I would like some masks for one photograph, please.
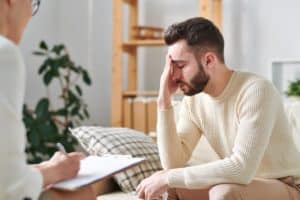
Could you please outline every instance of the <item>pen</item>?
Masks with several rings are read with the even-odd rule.
[[[57,142],[59,143],[56,143],[56,145],[59,151],[65,155],[67,155],[67,153],[64,147],[61,143]]]

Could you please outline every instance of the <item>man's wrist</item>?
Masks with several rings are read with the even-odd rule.
[[[172,169],[169,169],[165,170],[166,174],[165,179],[165,183],[169,188],[169,174],[171,170],[172,172]]]
[[[158,107],[161,111],[162,110],[168,109],[172,107],[171,98],[166,98],[158,97],[158,102],[157,100]]]
[[[55,172],[54,166],[52,164],[47,161],[45,161],[39,164],[34,165],[34,167],[38,169],[42,175],[43,177],[43,187],[47,187],[47,186],[56,182],[56,176],[54,172]]]

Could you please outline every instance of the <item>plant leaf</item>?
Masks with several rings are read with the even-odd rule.
[[[78,116],[80,119],[80,120],[84,120],[84,116],[79,113]]]
[[[58,135],[58,130],[55,124],[51,123],[47,122],[49,123],[41,124],[40,124],[39,128],[41,132],[41,137],[42,135],[45,141],[54,142],[56,141],[57,133]]]
[[[80,108],[80,106],[78,105],[74,107],[71,111],[71,115],[76,116],[74,115],[78,115]]]
[[[71,70],[77,74],[80,72],[79,68],[75,66],[71,65],[70,68]]]
[[[53,113],[56,115],[61,116],[66,116],[67,114],[67,110],[65,108],[61,108],[63,109],[60,109]]]
[[[85,70],[82,71],[83,75],[83,80],[87,85],[91,85],[91,80],[87,71]]]
[[[55,55],[60,55],[60,54],[63,49],[65,49],[64,45],[62,44],[58,45],[55,45],[52,49],[51,51],[55,53],[57,54]]]
[[[79,100],[76,94],[74,93],[70,90],[68,90],[68,102],[70,106],[73,104],[77,104],[77,103]]]
[[[48,65],[47,61],[46,63],[45,61],[40,67],[38,73],[38,74],[42,74],[46,69]]]
[[[44,118],[48,117],[49,113],[49,100],[46,98],[42,98],[38,103],[35,110],[37,117],[38,118]]]
[[[82,91],[80,87],[78,86],[80,85],[76,85],[75,88],[77,92],[81,97],[82,95]]]
[[[34,50],[33,55],[39,56],[43,56],[47,55],[47,53],[39,51],[35,51]]]
[[[31,141],[31,143],[34,148],[38,148],[41,142],[41,137],[40,139],[39,134],[34,128],[29,134],[28,136],[30,141]]]
[[[287,96],[300,96],[300,80],[295,80],[297,81],[292,81],[289,83],[288,90],[286,92]]]
[[[66,68],[68,66],[73,65],[71,64],[72,62],[70,60],[68,55],[66,54],[64,55],[59,58],[58,59],[58,65],[62,68]]]
[[[40,44],[40,49],[48,50],[48,47],[45,41],[41,41]]]
[[[90,116],[88,110],[86,108],[83,110],[86,117],[86,118],[90,118]]]
[[[46,86],[48,86],[52,80],[53,79],[53,75],[52,75],[51,71],[49,71],[44,75],[43,80]]]

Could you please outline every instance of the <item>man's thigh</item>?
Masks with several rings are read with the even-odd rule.
[[[216,185],[210,188],[211,189],[200,190],[175,189],[177,197],[177,199],[182,200],[187,200],[200,199],[207,200],[205,199],[214,200],[221,199],[228,200],[226,199],[233,200],[284,200],[296,200],[300,199],[300,192],[294,188],[278,180],[270,179],[254,179],[251,183],[247,185],[231,184],[222,184]]]
[[[209,200],[209,195],[208,197],[209,191],[208,193],[209,189],[197,189],[193,190],[187,189],[175,188],[177,189],[169,189],[168,192],[168,200],[196,200]]]
[[[248,195],[252,197],[252,199],[262,200],[266,199],[279,200],[283,199],[292,200],[299,200],[300,198],[300,192],[294,187],[292,187],[285,183],[279,180],[275,179],[260,179],[258,178],[256,179],[250,183],[248,188],[246,188],[246,194],[250,194]],[[258,191],[260,192],[255,192]]]
[[[300,195],[299,191],[292,187],[278,180],[274,179],[254,179],[251,183],[247,185],[229,184],[223,184],[217,185],[211,188],[209,192],[209,196],[211,200],[218,199],[222,198],[220,199],[245,200],[296,200],[300,199]]]

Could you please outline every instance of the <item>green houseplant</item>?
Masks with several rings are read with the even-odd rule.
[[[48,96],[40,99],[34,109],[30,109],[25,103],[23,110],[23,121],[26,127],[27,143],[26,147],[27,159],[28,163],[37,163],[50,158],[50,157],[56,150],[56,143],[59,142],[63,144],[67,151],[74,151],[77,144],[77,141],[68,133],[70,128],[80,124],[85,119],[89,118],[89,113],[87,109],[87,106],[82,97],[83,93],[79,83],[80,82],[86,85],[91,85],[91,80],[87,71],[82,67],[77,65],[71,60],[67,50],[64,45],[60,44],[49,48],[45,41],[41,41],[38,50],[33,53],[35,55],[44,57],[45,59],[38,71],[38,75],[42,76],[43,82],[47,89]],[[52,83],[58,81],[60,88],[58,96],[61,106],[57,108],[54,107],[50,100],[50,95],[49,88]]]
[[[299,79],[295,81],[291,81],[289,84],[287,92],[286,90],[286,95],[290,97],[293,97],[300,98],[300,79]]]

